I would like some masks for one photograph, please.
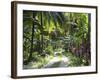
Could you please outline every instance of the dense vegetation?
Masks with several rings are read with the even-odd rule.
[[[90,28],[91,18],[90,20],[91,15],[86,13],[75,13],[59,12],[55,12],[37,11],[25,11],[24,9],[23,14],[23,64],[25,65],[29,65],[31,61],[32,63],[32,68],[41,68],[46,64],[52,59],[55,57],[59,58],[59,59],[63,56],[65,56],[69,58],[69,62],[65,64],[68,64],[68,66],[87,66],[91,64],[91,60],[90,43],[90,34],[91,30]]]

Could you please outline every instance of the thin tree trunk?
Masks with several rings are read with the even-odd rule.
[[[88,14],[88,32],[87,39],[90,44],[90,33],[91,29],[90,31],[91,21],[91,14]]]
[[[91,53],[90,50],[91,52],[90,48],[91,50],[90,45],[90,39],[91,27],[91,14],[88,14],[88,31],[87,36],[86,49],[86,54],[87,64],[90,64],[91,60]]]
[[[34,33],[34,20],[32,26],[33,24],[32,29],[32,33],[31,40],[30,44],[31,42],[30,50],[30,54],[28,60],[28,62],[30,62],[32,58],[33,45],[33,41]],[[35,15],[33,11],[33,20],[35,17]]]
[[[44,48],[43,43],[43,12],[41,12],[41,54],[43,51],[43,46]]]

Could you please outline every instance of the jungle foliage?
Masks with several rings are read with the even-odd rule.
[[[28,65],[31,62],[35,63],[34,64],[33,68],[42,68],[43,66],[44,65],[48,63],[50,59],[51,59],[55,56],[59,56],[59,58],[63,56],[69,57],[70,61],[71,62],[67,65],[70,66],[87,66],[91,64],[90,39],[91,25],[91,15],[86,13],[81,13],[63,12],[59,12],[41,11],[30,11],[24,10],[23,13],[23,63],[24,65]]]

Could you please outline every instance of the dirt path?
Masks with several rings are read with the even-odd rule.
[[[45,65],[44,66],[43,68],[48,68],[61,67],[67,67],[68,63],[68,57],[64,56],[63,56],[60,58],[56,56],[57,57],[55,57],[52,59]]]

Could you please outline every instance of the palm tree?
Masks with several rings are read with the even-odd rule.
[[[28,12],[27,16],[28,14],[31,16],[25,17],[24,15],[24,20],[27,19],[29,19],[30,22],[28,24],[33,27],[31,27],[31,31],[30,46],[30,53],[28,58],[28,62],[31,61],[32,57],[33,49],[33,42],[35,37],[34,33],[35,35],[35,30],[36,28],[39,32],[40,30],[40,37],[41,35],[40,39],[40,43],[42,44],[39,45],[40,47],[39,46],[40,50],[39,48],[40,51],[38,52],[42,53],[44,45],[43,47],[43,36],[45,36],[44,30],[45,32],[46,30],[49,35],[53,30],[54,28],[57,29],[60,27],[62,27],[63,23],[65,19],[64,15],[62,14],[64,13],[56,12],[50,12],[38,11],[34,11],[29,14]],[[27,14],[27,11],[26,12]],[[58,26],[59,25],[61,26]],[[24,36],[25,38],[25,35]]]

